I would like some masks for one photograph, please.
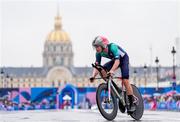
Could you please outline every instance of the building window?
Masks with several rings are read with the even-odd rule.
[[[53,52],[53,46],[50,46],[50,51]]]
[[[52,59],[53,58],[49,57],[48,64],[49,65],[51,66],[53,63]]]
[[[66,46],[66,51],[69,52],[69,45]]]
[[[64,65],[64,58],[61,58],[61,65]]]
[[[61,46],[61,52],[63,52],[63,46]]]
[[[56,64],[59,65],[61,64],[61,60],[60,56],[57,56],[56,59]]]
[[[59,50],[59,46],[57,44],[56,49],[57,53]]]
[[[54,50],[52,51],[56,52],[56,46],[54,46]]]
[[[69,64],[67,65],[72,65],[72,61],[71,63],[72,59],[70,57],[69,59]]]
[[[53,64],[56,64],[56,58],[53,58]]]

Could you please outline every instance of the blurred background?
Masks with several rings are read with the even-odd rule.
[[[1,28],[0,41],[0,110],[26,110],[49,109],[91,109],[96,108],[96,89],[99,84],[103,82],[102,79],[91,84],[88,79],[91,75],[92,71],[91,63],[95,62],[95,52],[91,44],[93,39],[98,35],[102,35],[108,38],[110,42],[117,43],[126,50],[130,58],[130,82],[138,87],[143,96],[145,109],[152,110],[163,110],[180,111],[180,0],[87,0],[0,0],[1,9],[0,24]],[[120,86],[121,82],[115,81]],[[104,59],[103,63],[109,60]],[[120,75],[119,70],[116,75]]]

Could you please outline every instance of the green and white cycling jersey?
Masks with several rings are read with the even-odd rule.
[[[101,57],[105,57],[111,59],[122,59],[120,58],[124,57],[125,54],[127,54],[121,47],[116,44],[112,43],[111,43],[107,45],[108,49],[108,52],[107,53],[102,51],[103,52],[98,53],[97,51],[96,54],[96,63],[100,64],[101,62]]]

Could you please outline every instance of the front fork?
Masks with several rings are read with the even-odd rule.
[[[111,100],[111,76],[108,81],[108,102],[112,101]]]

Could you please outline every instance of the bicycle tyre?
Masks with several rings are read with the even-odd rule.
[[[139,101],[137,107],[136,105],[136,110],[131,114],[129,115],[136,120],[140,120],[144,112],[144,104],[143,99],[140,92],[136,86],[131,84],[133,91],[134,94],[137,98],[138,96]]]
[[[110,121],[114,119],[116,117],[118,109],[117,99],[115,94],[113,90],[111,88],[111,93],[112,101],[114,105],[113,110],[110,114],[105,112],[105,111],[101,105],[101,100],[100,96],[102,91],[104,90],[108,90],[108,85],[105,83],[103,83],[99,85],[96,92],[96,99],[98,108],[102,116],[106,119]]]

